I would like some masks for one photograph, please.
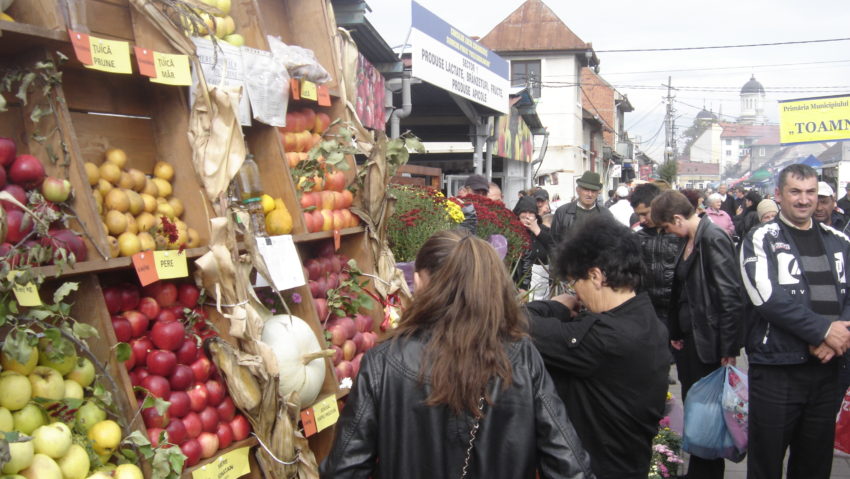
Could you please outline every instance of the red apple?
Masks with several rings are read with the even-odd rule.
[[[181,418],[187,415],[191,411],[190,399],[187,393],[181,390],[172,391],[167,400],[169,401],[170,405],[168,411],[171,418]]]
[[[328,328],[328,331],[331,335],[331,343],[336,346],[342,347],[347,340],[346,337],[345,328],[338,324]]]
[[[201,446],[202,451],[200,456],[203,458],[209,458],[216,454],[219,448],[219,440],[217,435],[213,432],[203,432],[198,436],[197,440]]]
[[[186,307],[179,303],[175,303],[175,304],[167,308],[166,309],[172,313],[177,320],[183,319],[185,316],[185,312]]]
[[[208,406],[208,392],[204,383],[196,383],[194,386],[190,387],[187,393],[190,400],[190,408],[196,412],[201,412]]]
[[[186,456],[185,467],[190,467],[196,465],[200,460],[202,451],[201,446],[196,439],[189,439],[180,445],[181,452]],[[190,434],[189,437],[193,437]]]
[[[138,307],[139,311],[151,320],[156,319],[160,311],[160,307],[154,298],[150,297],[145,297],[140,300]]]
[[[232,430],[228,424],[223,422],[218,424],[215,432],[218,437],[219,441],[219,448],[224,449],[228,447],[233,441],[233,434]]]
[[[216,408],[213,406],[209,405],[202,410],[199,414],[201,420],[202,426],[203,431],[210,432],[215,432],[216,427],[219,422],[219,417]]]
[[[147,428],[148,436],[149,440],[154,448],[159,447],[161,434],[165,431],[161,428]]]
[[[228,421],[232,420],[235,414],[235,405],[230,397],[225,397],[222,401],[216,408],[218,414],[221,421]]]
[[[161,284],[161,287],[157,290],[153,296],[159,305],[163,308],[171,306],[176,302],[178,294],[176,284],[167,282]]]
[[[351,360],[352,368],[352,377],[356,377],[359,371],[360,366],[364,353],[359,353]]]
[[[15,244],[21,241],[33,230],[34,224],[31,217],[27,214],[21,211],[8,211],[6,214],[7,230],[6,237],[6,241]]]
[[[322,134],[326,131],[331,122],[329,115],[323,112],[318,112],[315,117],[314,123],[311,130],[315,133]]]
[[[133,331],[130,322],[125,318],[121,316],[112,316],[112,323],[113,327],[116,337],[117,341],[122,342],[127,342],[131,340]]]
[[[122,316],[128,320],[132,328],[133,337],[136,338],[143,336],[147,332],[150,322],[147,316],[136,310],[131,310],[123,312]]]
[[[334,355],[332,359],[332,364],[336,365],[341,361],[343,360],[343,352],[341,347],[334,345],[330,346],[334,351]]]
[[[15,198],[20,204],[26,205],[27,201],[26,192],[20,185],[8,184],[3,187],[2,191],[5,191]],[[6,212],[13,211],[22,211],[22,209],[17,205],[7,200],[0,200],[0,204]]]
[[[212,364],[207,357],[202,355],[200,358],[193,362],[190,366],[193,370],[196,382],[204,383],[208,380],[211,372],[211,368]]]
[[[200,290],[193,284],[187,283],[183,283],[178,286],[178,302],[188,308],[193,308],[197,303],[200,296]]]
[[[121,292],[119,288],[115,286],[111,286],[103,289],[103,293],[104,299],[106,303],[107,308],[110,314],[114,314],[118,313],[121,307],[122,302],[121,297]]]
[[[164,415],[160,415],[154,407],[148,407],[150,408],[143,409],[141,415],[142,415],[145,426],[149,428],[162,428],[166,427],[169,423],[169,419],[167,411]]]
[[[324,321],[328,316],[329,311],[327,304],[327,300],[323,298],[314,298],[314,304],[316,308],[317,314],[320,321]]]
[[[16,157],[17,151],[16,145],[14,141],[10,138],[0,137],[0,167],[6,168],[13,163]]]
[[[41,191],[44,198],[50,202],[59,203],[66,201],[70,195],[71,191],[71,183],[66,179],[62,179],[48,176],[44,180],[41,186]]]
[[[363,333],[359,332],[356,332],[352,339],[351,339],[353,342],[357,351],[361,351],[363,343],[363,337],[364,339]]]
[[[61,248],[69,253],[73,253],[76,261],[86,261],[88,252],[84,242],[79,235],[69,229],[51,229],[46,237],[42,237],[40,242],[42,246],[50,246],[57,250]]]
[[[221,403],[225,396],[227,391],[222,382],[215,380],[209,380],[205,383],[208,393],[208,404],[212,406],[216,406]]]
[[[337,379],[340,380],[347,377],[352,377],[353,368],[351,363],[347,360],[343,360],[335,367],[335,371],[337,376]]]
[[[135,367],[136,363],[134,355],[132,353],[132,348],[128,359],[124,361],[125,370],[130,371]]]
[[[176,351],[181,347],[184,341],[185,330],[182,323],[176,321],[166,322],[156,321],[151,331],[150,336],[153,342],[157,347],[171,351]]]
[[[183,422],[179,419],[171,419],[165,429],[168,434],[168,440],[173,444],[179,445],[183,443],[187,438],[187,431]]]
[[[310,258],[305,263],[305,267],[307,268],[309,279],[315,281],[319,279],[322,274],[322,270],[321,263],[316,259]]]
[[[238,414],[228,423],[233,433],[234,439],[235,441],[239,441],[243,440],[248,437],[251,431],[251,427],[249,422],[247,420],[242,414]]]
[[[167,379],[162,376],[151,374],[141,380],[141,386],[150,392],[154,396],[161,399],[165,399],[169,397],[171,392],[170,385]]]
[[[370,331],[374,330],[374,323],[373,319],[369,316],[363,314],[357,313],[354,318],[356,329],[360,332],[364,333]]]
[[[176,355],[171,351],[158,349],[149,352],[146,358],[146,365],[149,371],[153,374],[165,377],[167,377],[174,373],[176,366]]]
[[[346,361],[351,361],[357,352],[357,348],[353,340],[348,339],[344,342],[342,346],[343,354],[343,359]]]
[[[178,364],[190,365],[197,359],[198,353],[198,349],[196,341],[194,337],[188,337],[184,339],[183,343],[176,352]]]
[[[135,360],[137,364],[146,364],[147,356],[149,351],[154,347],[152,343],[149,338],[145,337],[141,337],[131,341],[130,344]]]
[[[192,370],[189,366],[182,364],[177,364],[174,369],[173,373],[169,377],[170,387],[175,391],[184,391],[194,383],[194,374]]]
[[[363,333],[363,338],[362,351],[367,351],[373,348],[377,342],[378,337],[376,333],[372,331],[367,332]]]
[[[138,288],[134,285],[129,284],[125,284],[120,286],[122,304],[120,312],[135,310],[139,303],[140,297]]]
[[[192,411],[187,414],[181,419],[186,429],[189,438],[196,438],[202,431],[202,423],[200,417],[196,412]]]
[[[168,323],[177,321],[177,315],[169,308],[162,308],[156,317],[156,321],[160,323]]]
[[[130,371],[129,375],[131,380],[131,384],[134,386],[141,386],[142,381],[148,376],[150,375],[146,368],[138,367]]]
[[[24,154],[18,155],[8,170],[8,174],[9,180],[14,183],[23,186],[25,190],[30,190],[41,185],[45,177],[45,171],[43,166],[39,159],[31,155]]]

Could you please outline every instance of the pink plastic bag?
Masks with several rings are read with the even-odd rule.
[[[748,376],[733,366],[727,366],[722,399],[722,404],[724,419],[729,433],[737,450],[741,453],[746,452],[748,441]]]
[[[845,393],[836,421],[836,426],[834,444],[834,448],[845,453],[850,453],[850,388]]]

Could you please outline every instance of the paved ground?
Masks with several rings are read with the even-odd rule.
[[[834,456],[832,472],[830,477],[836,479],[850,479],[850,456]],[[726,471],[724,479],[745,479],[747,470],[746,465],[746,459],[739,464],[726,460]],[[678,382],[670,386],[670,390],[675,397],[681,400],[681,386]],[[747,367],[746,355],[743,355],[737,359],[737,367],[746,373]],[[679,473],[683,474],[687,469],[687,458],[685,458],[685,469]],[[675,366],[672,373],[674,378],[676,377]]]

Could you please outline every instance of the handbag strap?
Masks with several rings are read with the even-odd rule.
[[[470,438],[465,456],[464,464],[462,470],[461,479],[465,479],[467,477],[470,460],[477,432],[480,426],[480,417],[476,417],[473,422],[470,432]],[[479,400],[478,407],[479,412],[483,412],[485,401],[485,397],[482,395]]]

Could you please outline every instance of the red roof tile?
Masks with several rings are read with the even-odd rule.
[[[526,0],[523,4],[496,26],[478,42],[496,52],[548,51],[585,50],[592,47],[586,43],[568,28],[549,7],[540,0]]]
[[[720,125],[723,129],[721,134],[721,138],[739,138],[743,137],[750,138],[759,138],[775,136],[778,138],[779,134],[779,125],[751,125],[731,123],[722,123],[721,121]]]
[[[685,161],[679,160],[677,163],[677,174],[682,175],[691,175],[695,174],[702,175],[715,175],[719,174],[719,164],[715,163],[709,163]]]

